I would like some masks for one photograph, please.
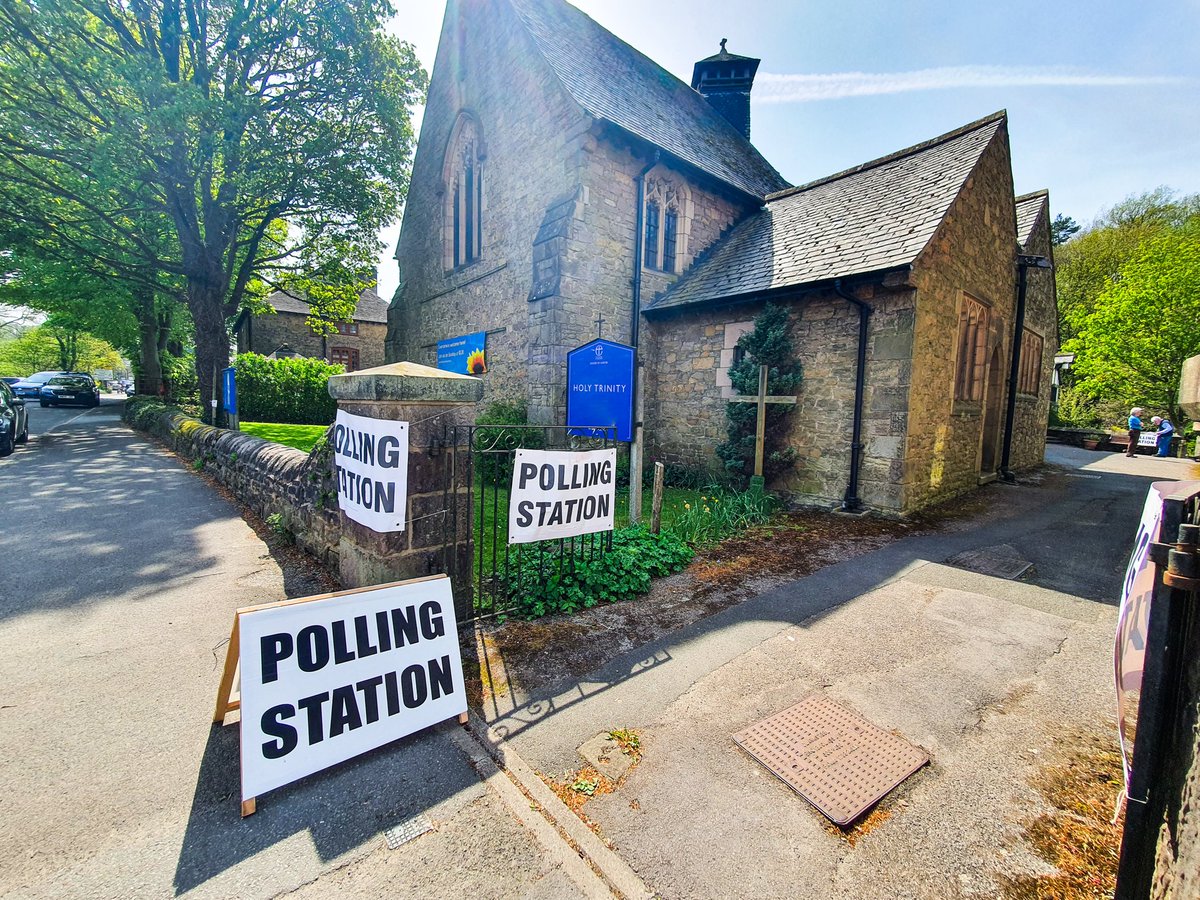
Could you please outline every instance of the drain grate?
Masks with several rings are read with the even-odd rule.
[[[732,737],[736,743],[838,825],[848,825],[929,760],[927,754],[903,739],[883,730],[822,694],[814,694],[792,707],[752,725]]]
[[[431,830],[433,826],[431,821],[424,814],[419,814],[387,829],[383,833],[388,849],[393,850]]]

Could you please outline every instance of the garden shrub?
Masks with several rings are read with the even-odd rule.
[[[330,376],[343,373],[343,366],[328,363],[323,360],[307,358],[285,358],[272,360],[254,353],[241,353],[235,360],[239,417],[245,421],[324,425],[332,424],[336,414],[336,403],[328,392],[328,380]]]
[[[614,602],[630,599],[649,590],[652,578],[673,573],[683,569],[693,558],[693,550],[677,535],[666,530],[655,536],[642,525],[620,528],[612,534],[612,549],[591,559],[565,558],[560,566],[557,547],[547,549],[542,560],[535,548],[525,547],[519,564],[515,558],[504,578],[518,603],[516,614],[531,618],[554,613],[571,613],[605,602]]]

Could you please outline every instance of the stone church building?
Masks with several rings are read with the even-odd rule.
[[[449,0],[440,39],[398,247],[400,284],[388,312],[387,359],[434,364],[437,341],[474,332],[487,333],[486,398],[524,400],[534,423],[564,422],[566,352],[595,337],[602,316],[603,336],[639,347],[648,459],[716,470],[737,341],[767,301],[787,308],[804,373],[787,438],[798,454],[794,473],[773,487],[801,502],[907,512],[975,487],[1000,468],[1012,384],[1011,470],[1034,466],[1042,457],[1058,322],[1052,269],[1026,268],[1023,319],[1018,332],[1019,254],[1051,256],[1047,193],[1014,197],[1007,116],[999,112],[910,148],[803,185],[791,186],[750,143],[750,97],[759,61],[725,49],[696,63],[689,86],[562,0]],[[1015,337],[1020,341],[1020,366],[1011,372]]]

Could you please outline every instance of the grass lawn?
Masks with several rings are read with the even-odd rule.
[[[327,431],[327,426],[317,425],[301,425],[273,423],[240,422],[240,431],[270,441],[286,445],[308,453]]]

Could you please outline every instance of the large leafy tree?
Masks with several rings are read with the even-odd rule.
[[[293,272],[291,287],[312,293],[319,315],[346,319],[366,276],[366,263],[378,252],[377,232],[398,210],[405,192],[413,142],[409,110],[424,89],[425,77],[410,46],[382,31],[393,11],[387,0],[279,0],[266,4],[229,0],[0,0],[0,159],[12,173],[12,187],[56,202],[19,202],[14,214],[24,221],[51,229],[114,269],[148,266],[181,278],[195,331],[196,365],[206,412],[218,389],[216,373],[228,363],[228,324],[256,283]],[[170,246],[148,239],[142,227],[147,215],[170,223]]]
[[[1127,405],[1138,404],[1154,410],[1169,411],[1174,422],[1179,423],[1178,392],[1183,361],[1200,353],[1200,271],[1200,216],[1195,216],[1181,226],[1165,228],[1141,243],[1094,300],[1093,307],[1067,348],[1077,353],[1075,389],[1095,399],[1125,398]]]

